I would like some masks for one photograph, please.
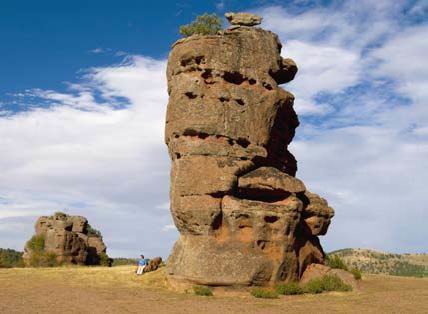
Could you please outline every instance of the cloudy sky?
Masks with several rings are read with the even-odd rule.
[[[299,72],[294,81],[284,87],[296,95],[295,108],[302,121],[291,149],[299,162],[298,177],[302,178],[309,189],[327,198],[336,211],[329,233],[321,239],[327,251],[347,247],[363,247],[395,252],[428,252],[428,207],[428,2],[391,0],[319,1],[237,1],[160,1],[148,3],[141,1],[54,1],[1,1],[0,6],[0,168],[0,246],[22,250],[25,242],[31,235],[36,217],[59,211],[86,216],[94,227],[101,230],[111,256],[135,256],[142,252],[166,257],[178,234],[169,215],[169,160],[163,139],[164,117],[167,102],[165,68],[170,45],[179,38],[178,27],[205,12],[250,11],[263,15],[263,27],[278,33],[284,45],[283,56],[293,58],[299,66]]]

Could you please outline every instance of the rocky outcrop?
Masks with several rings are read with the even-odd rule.
[[[226,16],[235,26],[214,35],[204,36],[196,35],[180,40],[174,44],[169,57],[167,73],[169,100],[166,122],[165,139],[172,162],[171,177],[171,212],[180,235],[166,266],[170,280],[180,280],[209,285],[267,285],[283,281],[298,280],[310,263],[323,263],[324,255],[318,236],[326,233],[334,212],[324,199],[308,191],[302,181],[296,178],[297,161],[288,149],[299,122],[293,107],[294,96],[278,86],[293,79],[298,68],[292,60],[281,58],[281,43],[273,32],[249,26],[260,24],[260,18],[243,14],[230,15]]]
[[[49,253],[54,254],[58,263],[88,265],[96,265],[100,264],[101,255],[106,254],[106,246],[103,241],[101,234],[90,226],[86,218],[81,216],[70,216],[63,213],[56,213],[52,216],[45,216],[39,217],[35,225],[36,234],[32,239],[38,239],[43,242],[37,249],[43,252],[36,252],[36,250],[31,244],[32,240],[27,243],[24,252],[23,258],[27,265],[31,264],[32,256],[36,253]]]

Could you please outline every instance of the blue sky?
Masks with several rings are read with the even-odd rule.
[[[92,224],[102,230],[112,256],[133,256],[144,250],[149,255],[167,255],[177,235],[168,211],[169,161],[163,138],[164,115],[167,101],[165,75],[166,60],[171,44],[179,38],[178,27],[204,12],[251,11],[263,16],[262,27],[278,33],[283,44],[283,56],[293,58],[299,66],[299,72],[294,81],[284,87],[296,95],[295,108],[302,122],[291,148],[299,163],[298,177],[302,178],[309,189],[326,197],[337,212],[329,232],[321,241],[327,250],[348,247],[364,247],[397,252],[427,252],[425,223],[428,218],[426,193],[428,149],[428,65],[426,61],[428,46],[428,1],[230,1],[219,1],[75,1],[68,5],[63,1],[1,1],[0,6],[1,75],[0,80],[0,246],[21,249],[33,230],[33,224],[37,216],[59,210],[87,216]]]

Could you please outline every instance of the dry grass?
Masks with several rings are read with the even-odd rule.
[[[378,275],[366,275],[360,285],[360,290],[353,292],[334,292],[316,295],[281,296],[277,299],[256,299],[247,291],[222,292],[214,289],[214,297],[203,298],[190,294],[179,294],[166,290],[165,274],[163,269],[139,277],[135,275],[135,268],[131,266],[120,266],[111,268],[97,267],[81,267],[33,269],[0,269],[0,313],[139,313],[147,311],[151,313],[247,313],[360,313],[428,313],[428,279],[397,277]]]

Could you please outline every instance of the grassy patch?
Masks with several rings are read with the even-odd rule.
[[[263,288],[255,288],[251,290],[251,295],[257,298],[262,298],[271,299],[278,298],[278,293],[275,291],[269,289]]]
[[[212,289],[206,286],[202,286],[196,285],[197,286],[193,286],[193,290],[195,295],[202,296],[213,296]]]
[[[297,295],[302,294],[305,292],[304,291],[297,282],[289,282],[291,283],[280,284],[276,286],[276,290],[278,294],[283,295]]]

